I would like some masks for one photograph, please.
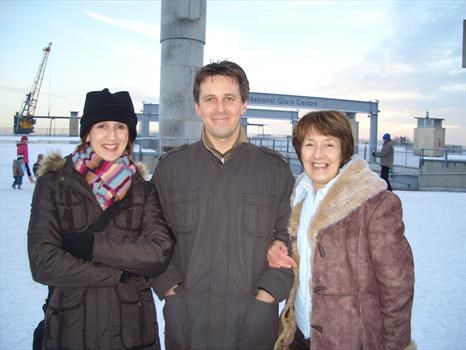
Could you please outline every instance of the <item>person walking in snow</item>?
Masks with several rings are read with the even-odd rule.
[[[177,240],[174,255],[167,270],[155,280],[154,289],[160,299],[164,299],[165,345],[167,350],[184,349],[201,350],[271,350],[276,339],[278,327],[278,303],[286,297],[292,285],[292,269],[271,269],[266,265],[266,252],[274,238],[289,243],[287,224],[290,212],[289,198],[294,179],[287,162],[279,153],[250,144],[240,123],[241,116],[246,111],[249,92],[249,84],[243,69],[234,62],[224,61],[203,66],[195,75],[193,89],[196,113],[203,121],[201,140],[192,144],[173,149],[161,157],[151,180],[157,187],[165,216]]]
[[[42,160],[43,160],[44,155],[42,154],[38,154],[37,159],[37,160],[33,165],[33,173],[36,178],[39,176],[38,173],[39,168]]]
[[[28,141],[28,137],[24,135],[24,136],[21,137],[20,141],[17,145],[17,156],[22,155],[25,168],[28,177],[31,183],[34,183],[35,181],[32,175],[29,165],[29,160]]]
[[[153,296],[148,279],[156,277],[165,270],[172,255],[173,239],[164,219],[155,186],[144,180],[144,169],[133,162],[132,152],[136,134],[137,119],[130,96],[126,91],[112,93],[107,89],[100,91],[91,91],[86,96],[80,131],[81,142],[73,152],[64,158],[57,154],[48,155],[42,162],[34,191],[28,233],[28,254],[33,279],[40,283],[55,287],[46,307],[43,349],[86,349],[90,350],[129,349],[160,349],[160,345]],[[107,220],[103,223],[102,215]],[[100,227],[92,226],[98,223]]]
[[[378,152],[372,152],[373,157],[379,157],[380,159],[381,170],[380,177],[386,181],[388,190],[391,191],[393,190],[389,181],[389,172],[393,166],[394,158],[394,146],[390,134],[386,133],[383,136],[383,144],[382,149]]]
[[[22,184],[22,180],[25,172],[25,169],[23,161],[23,155],[22,157],[21,155],[16,158],[18,159],[13,160],[12,169],[14,181],[12,185],[13,189],[21,189]]]
[[[351,126],[345,114],[335,111],[313,111],[302,117],[293,130],[292,142],[298,157],[305,170],[297,179],[291,200],[293,207],[289,225],[289,229],[292,239],[292,260],[288,255],[287,247],[277,240],[269,250],[268,259],[271,267],[294,266],[294,285],[281,314],[282,330],[274,350],[412,350],[416,348],[411,338],[411,319],[414,290],[414,265],[412,252],[404,231],[401,202],[398,196],[387,190],[385,182],[372,172],[365,160],[351,160],[354,152],[354,143]]]

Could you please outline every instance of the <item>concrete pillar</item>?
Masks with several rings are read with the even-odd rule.
[[[161,58],[159,135],[162,152],[179,145],[192,142],[200,138],[202,122],[195,113],[192,92],[193,79],[197,69],[203,65],[203,54],[205,42],[206,24],[206,0],[161,0]]]
[[[371,118],[370,121],[370,133],[369,144],[370,148],[369,152],[370,156],[370,161],[372,162],[376,162],[376,157],[372,156],[372,152],[377,150],[378,130],[378,114],[376,113],[372,113],[368,116]]]
[[[248,118],[244,116],[241,116],[240,121],[241,126],[244,128],[246,135],[248,134]]]
[[[345,112],[346,115],[350,123],[354,140],[354,153],[358,155],[359,149],[359,124],[356,120],[356,113],[352,112]]]
[[[291,126],[291,136],[290,134],[287,138],[287,153],[290,153],[295,152],[294,148],[292,144],[292,137],[293,131],[299,120],[299,111],[293,111],[292,114],[292,116],[290,120]]]
[[[70,112],[69,131],[69,136],[79,136],[79,121],[78,112],[72,111]]]

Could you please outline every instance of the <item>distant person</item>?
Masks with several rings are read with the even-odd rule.
[[[28,177],[31,183],[34,183],[35,181],[32,175],[29,165],[29,161],[28,142],[28,137],[24,135],[24,136],[21,137],[20,141],[17,145],[17,155],[22,155],[23,157],[24,164],[27,174]]]
[[[192,144],[173,149],[161,157],[151,180],[157,187],[165,216],[177,240],[174,255],[166,272],[156,279],[154,288],[158,296],[165,301],[164,311],[165,325],[165,345],[167,350],[183,349],[202,350],[271,350],[277,337],[278,325],[278,303],[287,296],[292,284],[291,268],[277,269],[267,267],[266,254],[273,238],[289,244],[287,228],[290,211],[289,199],[294,181],[289,165],[279,153],[248,143],[245,131],[240,124],[240,118],[246,111],[249,92],[249,82],[243,69],[234,62],[224,61],[217,63],[210,63],[198,70],[194,78],[193,93],[196,114],[204,121],[201,140]]]
[[[386,184],[372,172],[365,160],[351,160],[354,152],[354,144],[351,126],[345,114],[335,111],[315,111],[307,114],[299,120],[293,131],[292,143],[305,172],[297,178],[294,192],[291,198],[293,207],[289,225],[292,242],[292,260],[288,255],[288,248],[276,240],[270,249],[268,257],[271,267],[294,266],[294,285],[281,315],[282,329],[274,350],[411,350],[416,348],[411,339],[411,318],[414,288],[414,267],[412,251],[404,233],[401,202],[398,196],[386,190]]]
[[[44,155],[42,154],[38,154],[37,159],[33,166],[33,173],[36,178],[39,176],[38,172],[41,162],[43,159]]]
[[[136,135],[137,119],[130,96],[126,91],[110,93],[108,89],[89,92],[86,97],[80,132],[81,142],[71,154],[64,158],[57,154],[49,155],[44,159],[34,192],[28,234],[28,249],[31,272],[34,280],[46,285],[55,286],[46,305],[46,310],[43,349],[160,349],[159,336],[152,290],[149,285],[148,278],[157,276],[165,270],[172,254],[173,242],[170,230],[166,224],[155,187],[143,177],[143,169],[135,164],[131,155]]]
[[[381,172],[380,177],[386,181],[388,190],[391,191],[393,190],[389,181],[389,174],[390,170],[393,166],[394,158],[394,146],[389,133],[385,133],[383,136],[383,144],[382,149],[378,152],[372,152],[372,155],[380,158]]]
[[[23,155],[21,155],[16,158],[18,159],[13,160],[12,169],[14,181],[12,185],[13,189],[21,189],[23,176],[24,176],[25,170],[23,159]]]

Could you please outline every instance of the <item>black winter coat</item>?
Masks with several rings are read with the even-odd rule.
[[[62,234],[68,232],[83,232],[97,220],[102,210],[84,177],[74,170],[70,156],[64,159],[55,154],[44,159],[34,192],[28,234],[28,249],[31,271],[34,280],[43,284],[56,286],[46,311],[44,349],[159,349],[158,329],[152,292],[145,277],[155,277],[165,270],[172,253],[173,241],[160,207],[157,193],[154,186],[144,180],[139,171],[132,177],[131,187],[120,206],[120,210],[102,233],[96,231],[91,262],[79,259],[62,250]],[[130,279],[127,283],[119,283],[122,269],[140,275]]]

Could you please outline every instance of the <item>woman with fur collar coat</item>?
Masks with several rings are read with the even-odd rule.
[[[269,249],[268,258],[270,267],[294,267],[294,284],[281,315],[282,328],[274,349],[313,350],[411,350],[416,348],[411,339],[411,316],[414,288],[414,266],[411,248],[404,234],[401,202],[395,194],[386,190],[386,183],[372,172],[364,160],[351,161],[354,145],[351,127],[345,115],[337,111],[309,112],[300,120],[293,131],[293,145],[305,171],[297,180],[292,198],[293,209],[289,226],[292,242],[292,259],[287,254],[287,248],[278,241]]]

